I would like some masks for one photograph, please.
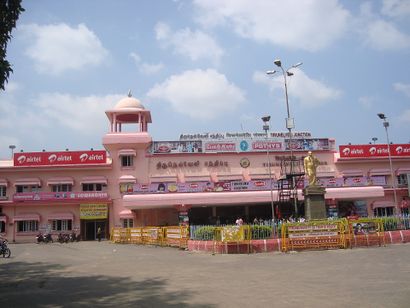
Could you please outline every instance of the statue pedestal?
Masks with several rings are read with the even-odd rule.
[[[327,217],[326,213],[325,198],[324,199],[325,192],[325,188],[318,186],[307,186],[303,191],[304,198],[305,202],[305,217],[307,220],[318,219],[326,219]]]

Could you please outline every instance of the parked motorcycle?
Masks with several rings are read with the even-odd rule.
[[[8,245],[8,241],[6,240],[1,240],[0,243],[0,254],[3,255],[3,258],[9,258],[11,254],[11,250],[9,249],[7,245]]]
[[[71,243],[72,242],[78,242],[80,239],[80,235],[76,235],[76,233],[74,232],[72,232],[69,237]]]
[[[66,234],[59,233],[57,240],[58,242],[62,244],[63,243],[67,243],[68,241]]]
[[[38,244],[42,242],[44,242],[44,237],[42,233],[40,232],[38,235],[37,233],[36,240]]]
[[[53,239],[51,234],[49,233],[42,235],[44,234],[40,233],[36,236],[37,243],[42,243],[40,242],[49,243],[49,242],[53,243]]]

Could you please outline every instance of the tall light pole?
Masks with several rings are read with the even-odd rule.
[[[13,159],[14,148],[15,150],[16,146],[14,145],[9,145],[9,149],[11,150],[11,158]]]
[[[270,157],[269,152],[270,154],[268,140],[269,122],[271,117],[269,116],[265,116],[261,118],[264,124],[263,126],[263,130],[265,131],[266,140],[267,158],[268,166],[268,170],[270,183],[270,187],[271,207],[272,214],[273,232],[273,237],[275,237],[275,228],[276,230],[275,223],[274,203],[273,190],[273,184],[271,166]]]
[[[394,176],[392,163],[390,145],[389,136],[388,132],[389,122],[387,121],[387,117],[382,113],[377,113],[378,117],[383,120],[383,125],[385,129],[388,149],[388,154],[392,183],[394,197],[395,209],[396,215],[399,215],[400,211],[399,210],[397,199],[396,188],[396,181]]]
[[[295,64],[290,67],[285,71],[283,67],[280,59],[275,59],[274,64],[281,69],[284,80],[286,106],[287,110],[286,127],[289,132],[289,138],[290,160],[290,171],[292,182],[292,188],[296,186],[295,179],[293,175],[293,159],[292,136],[292,129],[295,128],[294,119],[295,118],[291,118],[290,113],[287,84],[287,77],[294,75],[290,70],[290,69],[298,67],[304,63],[300,62]],[[294,205],[295,215],[299,214],[298,213],[296,197],[294,199]],[[278,71],[272,70],[265,72],[269,75],[273,75]]]

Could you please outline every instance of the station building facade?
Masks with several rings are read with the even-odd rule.
[[[297,161],[302,161],[310,150],[319,159],[320,165],[317,169],[318,185],[324,186],[328,217],[365,216],[389,216],[408,212],[410,165],[410,144],[390,144],[392,168],[389,163],[388,146],[384,144],[343,145],[336,149],[335,140],[327,138],[313,138],[309,132],[295,132],[290,139],[287,133],[267,132],[257,133],[221,133],[183,134],[176,141],[153,141],[148,131],[148,126],[152,121],[150,111],[144,108],[140,101],[132,97],[126,97],[118,102],[114,108],[105,112],[109,121],[109,131],[102,138],[103,150],[40,152],[14,152],[13,160],[0,160],[0,234],[12,242],[32,242],[38,232],[66,233],[74,231],[85,240],[94,240],[99,226],[107,237],[111,227],[156,226],[187,224],[198,224],[233,223],[238,216],[250,222],[255,218],[270,220],[274,214],[276,219],[286,218],[290,215],[303,215],[303,189],[306,184],[302,169],[295,192],[297,208],[293,208],[294,199],[287,202],[280,200],[280,188],[278,184],[286,173],[286,158],[292,156]]]

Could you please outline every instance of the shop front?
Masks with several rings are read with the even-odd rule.
[[[80,204],[80,213],[81,235],[82,239],[90,241],[93,240],[97,240],[99,231],[100,229],[102,239],[109,238],[109,234],[108,211],[108,205],[105,203],[100,204],[98,203],[92,203],[90,204]]]

